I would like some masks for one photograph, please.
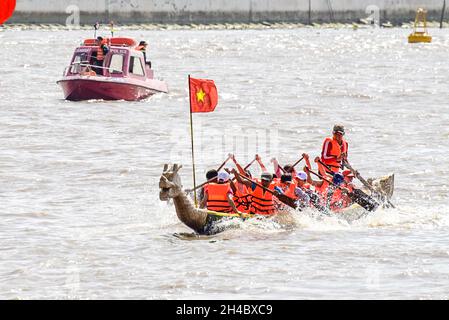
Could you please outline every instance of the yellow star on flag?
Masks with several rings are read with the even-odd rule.
[[[200,102],[200,101],[204,103],[204,98],[206,94],[205,93],[201,87],[199,91],[198,90],[196,94],[197,98],[197,101]]]

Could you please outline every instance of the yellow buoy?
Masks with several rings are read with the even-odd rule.
[[[408,36],[408,42],[411,43],[430,43],[432,40],[432,38],[427,32],[426,16],[427,12],[425,9],[421,8],[420,7],[417,11],[415,20],[414,25],[414,29],[412,33]]]

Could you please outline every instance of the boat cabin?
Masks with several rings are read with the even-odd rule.
[[[75,49],[70,65],[64,72],[64,76],[87,75],[93,76],[114,77],[118,78],[123,77],[129,77],[143,80],[148,79],[153,79],[154,74],[151,68],[151,62],[145,60],[143,53],[135,49],[137,42],[130,38],[107,38],[107,44],[110,50],[104,57],[103,62],[97,61],[97,53],[99,47],[95,39],[86,39],[82,46]]]

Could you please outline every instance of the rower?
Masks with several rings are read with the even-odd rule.
[[[343,125],[336,124],[333,128],[333,136],[325,138],[322,148],[321,159],[322,162],[331,168],[332,172],[338,172],[342,168],[342,164],[343,160],[347,159],[348,149],[348,144],[344,138],[345,132]]]
[[[344,177],[341,172],[336,172],[332,178],[332,184],[330,184],[325,195],[326,197],[326,203],[327,207],[334,211],[341,209],[343,204],[342,203],[342,199],[343,193],[348,193],[347,189],[342,187],[342,185],[344,181]]]
[[[280,179],[273,179],[276,185],[277,190],[284,194],[293,198],[294,196],[294,191],[296,187],[295,183],[292,180],[292,176],[289,174],[283,174]]]
[[[300,200],[303,205],[309,205],[310,203],[311,198],[312,198],[317,195],[313,195],[313,191],[311,190],[311,186],[307,181],[307,174],[303,171],[296,173],[295,179],[296,185],[295,191],[295,195],[298,200]]]
[[[296,185],[292,180],[292,176],[287,173],[282,175],[281,174],[281,178],[276,178],[272,180],[275,182],[275,190],[293,199],[296,199],[295,191],[296,187]],[[275,202],[276,208],[280,208],[284,207],[284,206],[281,201],[280,201],[275,198],[274,200]]]
[[[342,172],[344,179],[344,181],[343,186],[347,188],[351,193],[355,188],[355,187],[353,183],[354,175],[351,171],[352,170],[345,170]]]
[[[297,173],[296,174],[294,181],[295,180],[297,187],[305,191],[306,189],[309,190],[310,190],[311,186],[307,181],[307,176],[306,172],[302,171],[301,171]]]
[[[308,165],[303,168],[305,169],[303,169],[307,176],[307,183],[312,186],[313,186],[318,197],[315,196],[312,200],[315,201],[315,204],[318,205],[326,206],[327,200],[327,196],[329,185],[329,183],[325,180],[321,180],[317,181],[312,179],[311,176]],[[321,176],[325,178],[329,178],[329,177],[326,172],[324,166],[318,161],[320,157],[316,157],[315,160],[318,166],[318,171]]]
[[[303,169],[307,176],[307,183],[315,188],[316,192],[320,194],[325,193],[327,190],[329,184],[326,180],[322,180],[316,181],[312,179],[310,174],[309,169],[312,169],[308,166],[305,166],[304,169]],[[318,168],[318,172],[322,177],[329,178],[329,176],[327,172],[326,173],[326,168],[319,162],[320,158],[316,156],[315,161],[316,165],[317,164]]]
[[[355,188],[354,184],[352,183],[354,176],[350,170],[346,170],[342,172],[344,181],[341,184],[342,189],[339,188],[334,191],[332,198],[330,202],[330,206],[332,210],[337,211],[347,207],[351,205],[352,201],[348,194],[353,192]]]
[[[250,195],[247,186],[237,181],[234,183],[231,179],[231,186],[234,192],[234,196],[233,200],[236,205],[239,212],[248,213],[250,205],[251,200],[250,199]],[[231,158],[238,170],[239,174],[240,174],[249,178],[252,178],[251,172],[249,170],[245,170],[237,161],[234,155],[232,153]],[[224,170],[231,172],[226,169]]]
[[[233,172],[238,182],[246,185],[251,195],[251,203],[249,211],[250,214],[271,215],[275,213],[273,198],[273,194],[265,190],[257,185],[256,183],[260,184],[264,187],[271,190],[276,194],[280,193],[275,190],[276,184],[273,180],[273,176],[268,172],[263,172],[261,175],[261,179],[253,179],[253,182],[242,178],[237,174],[237,172],[234,168],[232,172]]]
[[[217,182],[216,178],[217,178],[218,173],[217,170],[213,169],[212,169],[208,171],[207,170],[206,177],[206,181],[213,179],[215,179],[210,182]],[[198,198],[202,201],[204,197],[204,187],[202,187],[199,192]]]
[[[200,208],[206,208],[209,210],[218,212],[231,213],[231,212],[238,213],[236,206],[233,200],[233,193],[230,185],[229,178],[229,174],[226,172],[219,172],[217,178],[217,183],[212,182],[208,184],[204,188],[204,196],[200,204]]]

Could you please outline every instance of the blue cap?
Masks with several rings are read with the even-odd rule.
[[[337,185],[340,185],[344,180],[344,176],[340,173],[335,173],[333,177],[332,182]]]

